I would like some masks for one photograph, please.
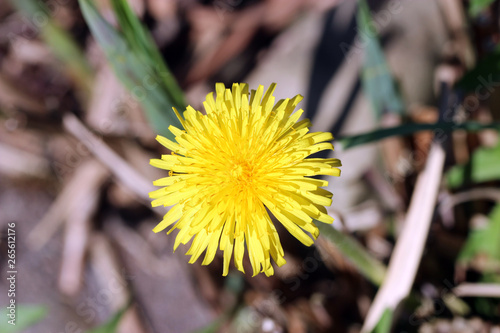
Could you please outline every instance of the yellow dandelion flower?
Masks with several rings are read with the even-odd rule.
[[[211,92],[203,103],[206,115],[188,106],[182,117],[174,110],[185,130],[169,126],[177,143],[158,135],[157,140],[164,146],[172,151],[172,155],[162,155],[161,159],[151,159],[151,165],[169,171],[169,176],[155,181],[154,185],[164,187],[150,193],[153,206],[173,206],[153,231],[158,232],[174,224],[167,234],[178,228],[173,251],[181,244],[186,244],[194,237],[187,254],[192,256],[189,263],[193,263],[206,251],[202,265],[212,263],[218,247],[223,253],[223,275],[227,275],[233,251],[235,266],[244,273],[243,260],[246,245],[254,275],[263,272],[268,276],[274,273],[271,256],[279,267],[286,262],[278,234],[268,211],[294,236],[308,247],[314,243],[308,233],[315,239],[320,234],[312,219],[327,223],[333,223],[324,206],[331,205],[332,194],[321,188],[329,182],[310,177],[320,175],[339,176],[341,163],[337,158],[306,158],[312,154],[325,150],[333,150],[331,134],[322,132],[309,133],[310,121],[306,119],[298,121],[304,110],[293,111],[302,98],[299,94],[291,99],[281,100],[274,105],[274,84],[264,93],[263,85],[252,91],[249,99],[248,84],[234,84],[231,91],[219,82],[216,86],[216,100]]]

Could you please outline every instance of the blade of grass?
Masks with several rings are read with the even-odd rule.
[[[170,125],[181,127],[180,123],[172,110],[172,106],[183,110],[185,105],[176,104],[183,100],[181,89],[172,89],[172,85],[165,84],[165,78],[170,77],[169,81],[174,79],[160,59],[154,59],[149,56],[146,49],[152,50],[155,46],[149,44],[147,49],[143,45],[133,40],[130,30],[133,26],[119,14],[118,17],[126,27],[127,34],[119,32],[108,23],[97,10],[92,0],[79,0],[80,6],[85,19],[98,43],[102,48],[115,73],[134,98],[141,103],[147,118],[154,130],[158,133],[173,139],[173,135],[167,130]],[[175,102],[171,96],[177,96]]]
[[[468,11],[470,16],[474,17],[478,15],[480,12],[484,10],[496,0],[470,0],[469,5],[469,9]]]
[[[9,333],[21,332],[30,327],[34,325],[46,317],[47,313],[47,308],[42,305],[30,305],[20,304],[16,306],[16,316],[15,325],[10,324],[8,321],[12,319],[9,316],[9,310],[6,305],[1,312],[2,314],[2,319],[0,322],[0,332]]]
[[[425,168],[419,176],[417,180],[408,211],[404,228],[396,243],[390,260],[386,277],[373,302],[366,317],[362,332],[371,332],[387,310],[393,311],[396,307],[410,292],[421,258],[433,215],[440,183],[445,157],[444,149],[438,143],[433,143],[431,147]]]
[[[393,315],[393,311],[389,310],[391,309],[386,309],[383,314],[376,326],[372,332],[373,333],[389,333],[391,330]]]
[[[58,26],[51,17],[50,12],[43,2],[32,0],[10,0],[11,4],[20,11],[23,15],[27,17],[35,29],[39,30],[42,37],[52,51],[63,63],[69,74],[73,79],[78,88],[86,93],[90,92],[92,88],[93,78],[93,72],[82,51],[72,37],[63,29]]]
[[[96,328],[86,331],[86,333],[115,333],[117,332],[120,321],[124,315],[130,307],[131,303],[129,301],[129,304],[128,304],[118,311],[109,321],[102,325]]]
[[[402,99],[397,89],[388,65],[375,28],[367,2],[364,0],[360,0],[357,15],[358,32],[363,43],[365,52],[361,78],[364,92],[371,103],[377,117],[380,118],[385,111],[402,115],[404,109]]]
[[[473,152],[468,163],[461,165],[456,165],[447,172],[446,177],[447,183],[450,188],[457,188],[469,184],[496,180],[500,179],[500,143],[496,147],[490,148],[479,148]]]
[[[320,231],[320,235],[336,246],[360,272],[363,275],[375,285],[380,286],[384,279],[386,271],[385,265],[369,254],[365,248],[357,241],[349,235],[343,233],[332,226],[316,221],[316,224]]]
[[[175,106],[182,109],[185,107],[186,103],[183,93],[164,61],[149,31],[144,28],[138,18],[132,10],[127,1],[123,0],[112,0],[112,4],[122,31],[125,37],[135,50],[142,50],[141,55],[143,61],[148,62],[152,65],[157,67],[167,93]]]
[[[439,122],[432,124],[409,123],[399,126],[375,130],[370,132],[356,135],[338,138],[337,141],[340,142],[342,149],[349,149],[361,145],[377,141],[394,136],[406,136],[420,131],[429,130],[441,130],[444,132],[448,132],[461,129],[473,132],[485,129],[495,129],[500,130],[500,122],[494,122],[486,124],[482,124],[477,122],[472,121],[459,124],[451,122]]]

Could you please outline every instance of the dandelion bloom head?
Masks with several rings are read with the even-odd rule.
[[[153,206],[173,206],[153,231],[158,232],[174,224],[168,232],[179,229],[174,246],[174,251],[181,243],[186,244],[194,237],[187,254],[191,256],[190,263],[194,262],[206,251],[202,265],[212,263],[218,248],[223,252],[223,275],[227,274],[233,252],[235,266],[242,271],[245,248],[245,242],[254,275],[263,272],[268,276],[274,274],[271,257],[279,267],[285,263],[284,252],[277,232],[268,211],[294,236],[305,245],[310,246],[320,234],[312,219],[329,224],[334,220],[327,213],[325,207],[331,204],[332,193],[320,188],[327,185],[327,181],[310,177],[321,175],[340,176],[340,160],[331,158],[306,158],[312,154],[325,150],[333,150],[331,134],[322,132],[309,133],[310,121],[306,119],[298,121],[304,110],[293,111],[302,98],[299,94],[291,99],[281,100],[275,104],[275,99],[272,95],[275,88],[275,83],[264,93],[264,87],[260,86],[249,94],[247,84],[235,84],[228,90],[220,82],[216,86],[216,99],[211,92],[203,103],[206,115],[188,106],[182,117],[175,111],[184,129],[169,126],[169,130],[175,135],[175,143],[162,136],[157,137],[158,141],[173,153],[150,161],[153,166],[169,171],[169,176],[153,182],[162,188],[150,193]]]

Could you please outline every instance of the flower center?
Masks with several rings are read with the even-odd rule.
[[[238,186],[243,186],[245,187],[251,184],[253,180],[253,168],[248,162],[244,161],[238,161],[240,162],[235,162],[232,166],[230,170],[230,176],[233,183]]]

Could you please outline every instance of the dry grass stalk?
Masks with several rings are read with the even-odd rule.
[[[63,119],[64,128],[81,141],[94,155],[98,159],[112,172],[112,174],[130,190],[137,195],[140,200],[149,206],[149,198],[148,193],[156,189],[149,181],[135,170],[129,164],[93,133],[89,131],[81,121],[77,117],[72,114],[66,114]]]
[[[493,297],[500,298],[500,285],[493,283],[462,283],[453,289],[453,293],[458,297]]]
[[[72,209],[67,214],[64,239],[64,246],[62,256],[61,269],[58,283],[60,291],[64,294],[71,296],[77,295],[81,288],[81,284],[85,263],[85,256],[88,244],[89,235],[92,228],[92,218],[97,208],[99,200],[99,185],[85,192],[79,200],[74,200]],[[101,184],[107,178],[109,174],[105,168],[94,160],[89,162],[93,168],[95,179],[99,181],[97,185]]]
[[[108,174],[101,164],[94,160],[90,160],[82,164],[76,171],[73,177],[64,187],[55,201],[41,220],[33,229],[29,235],[27,242],[32,249],[36,250],[44,246],[62,224],[70,219],[81,208],[83,203],[88,202],[89,198],[98,197],[99,190],[103,183],[108,177]]]
[[[48,161],[44,158],[38,155],[12,147],[12,146],[4,144],[0,142],[0,156],[2,157],[0,160],[0,173],[13,178],[35,177],[36,178],[47,178],[50,173],[50,169]]]
[[[424,247],[432,218],[441,179],[445,156],[444,150],[437,144],[433,144],[430,151],[425,168],[419,176],[417,181],[408,212],[404,228],[396,244],[388,267],[388,271],[384,282],[377,294],[365,320],[362,332],[371,332],[382,316],[386,309],[394,310],[401,300],[407,296],[411,289]]]
[[[444,194],[439,207],[439,211],[442,216],[450,216],[450,214],[453,214],[453,207],[459,204],[466,202],[478,200],[490,200],[496,202],[500,202],[500,190],[496,188],[492,187],[486,188],[478,188],[454,194],[455,195]]]

